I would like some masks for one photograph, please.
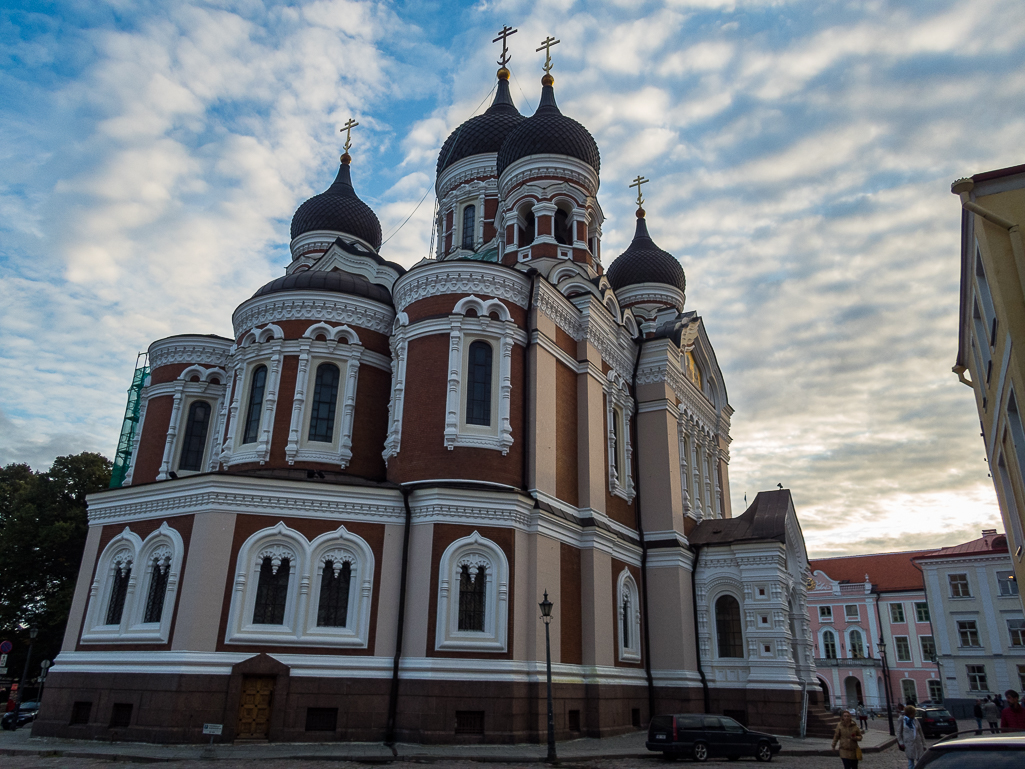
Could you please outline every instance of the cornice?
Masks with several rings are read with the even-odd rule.
[[[503,199],[507,197],[512,189],[533,179],[543,178],[548,179],[554,178],[570,181],[579,185],[591,196],[596,195],[600,183],[598,175],[589,165],[580,160],[569,156],[553,154],[539,154],[528,156],[518,160],[506,167],[498,181],[500,195]]]
[[[441,201],[454,189],[467,182],[480,181],[484,186],[486,191],[497,193],[497,153],[483,153],[464,158],[452,164],[439,175],[436,185],[436,195]]]
[[[289,320],[331,321],[356,326],[387,335],[391,332],[395,314],[392,308],[365,298],[346,294],[328,295],[322,292],[308,291],[292,291],[250,299],[240,305],[233,315],[232,321],[236,337],[258,325]]]
[[[621,306],[625,307],[630,305],[649,302],[672,305],[682,314],[685,304],[685,294],[674,287],[656,283],[642,283],[624,287],[614,292]]]
[[[509,301],[523,308],[527,307],[529,296],[529,279],[517,272],[495,265],[440,260],[413,269],[397,280],[393,288],[393,296],[397,312],[403,311],[412,303],[421,299],[447,294],[470,294],[491,296]]]
[[[229,353],[233,343],[226,339],[221,340],[202,337],[189,337],[174,337],[153,342],[149,348],[149,364],[151,369],[174,364],[202,364],[223,367],[227,365]]]

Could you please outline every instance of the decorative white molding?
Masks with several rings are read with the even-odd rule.
[[[507,557],[501,547],[474,531],[471,536],[451,542],[440,559],[435,648],[439,650],[459,650],[485,652],[505,652],[507,648],[509,570]],[[485,590],[484,627],[482,631],[459,630],[459,607],[460,571],[464,563],[474,568],[483,567],[486,575]]]
[[[394,316],[392,308],[363,297],[345,294],[326,296],[324,292],[306,291],[290,291],[283,294],[272,294],[248,300],[237,308],[232,319],[236,337],[257,326],[268,323],[296,320],[346,324],[385,334],[390,332]]]
[[[405,388],[408,342],[406,337],[409,321],[406,313],[400,311],[396,316],[390,340],[391,357],[391,395],[389,405],[389,426],[383,453],[385,463],[400,451]]]
[[[618,577],[617,586],[618,660],[626,662],[641,662],[641,645],[640,641],[641,625],[641,613],[639,594],[636,582],[628,569],[624,568]],[[627,630],[628,638],[624,639],[624,626]]]
[[[615,293],[621,306],[644,304],[668,305],[683,313],[685,306],[685,293],[672,286],[659,283],[640,283],[624,287]]]
[[[504,169],[498,181],[499,193],[503,200],[511,200],[514,188],[537,179],[557,179],[570,182],[582,188],[588,199],[593,198],[597,193],[599,185],[598,174],[590,165],[573,157],[555,154],[534,154],[514,161]],[[577,199],[578,205],[585,202]]]
[[[479,185],[492,196],[497,196],[497,153],[482,153],[463,158],[453,163],[443,170],[438,176],[436,184],[436,195],[441,202],[438,209],[447,210],[446,203],[454,191],[466,184],[474,184]]]
[[[228,377],[222,368],[207,369],[201,366],[195,365],[184,370],[174,382],[146,388],[143,392],[144,402],[148,405],[149,399],[170,393],[173,399],[172,406],[161,464],[155,480],[166,480],[174,469],[181,476],[195,472],[210,472],[216,470],[219,457],[217,428],[218,420],[214,417],[222,412],[226,389],[225,383]],[[204,441],[204,450],[199,470],[186,470],[178,467],[183,446],[178,434],[183,436],[187,426],[189,412],[195,402],[206,402],[210,407],[210,416]],[[201,381],[197,383],[188,380],[197,375]],[[219,384],[211,383],[212,379],[219,379]]]
[[[626,381],[611,368],[603,385],[606,405],[608,472],[610,493],[624,499],[629,503],[633,501],[635,494],[632,459],[633,452],[630,426],[635,408],[635,402],[628,389]],[[617,417],[621,418],[622,422],[623,462],[625,477],[621,479],[617,470],[618,450],[615,426]]]
[[[396,281],[393,291],[396,311],[405,311],[411,303],[421,299],[446,294],[472,294],[496,297],[525,308],[529,298],[529,278],[508,268],[483,262],[474,264],[463,262],[437,261],[413,269]]]
[[[148,353],[149,363],[151,370],[164,366],[178,364],[198,364],[210,367],[226,367],[232,340],[202,336],[181,335],[159,340],[150,345]]]

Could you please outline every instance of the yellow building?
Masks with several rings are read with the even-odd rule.
[[[959,347],[954,371],[975,393],[984,442],[1008,539],[1008,546],[1017,581],[1025,580],[1025,523],[1025,432],[1021,411],[1025,409],[1025,378],[1025,248],[1020,227],[1025,220],[1025,164],[982,173],[954,182],[950,190],[960,197],[962,206]]]

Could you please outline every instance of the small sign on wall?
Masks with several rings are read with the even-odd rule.
[[[206,724],[206,722],[203,726],[203,735],[221,735],[223,728],[223,724]]]

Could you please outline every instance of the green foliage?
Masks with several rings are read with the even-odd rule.
[[[9,675],[17,681],[28,645],[28,626],[37,626],[39,633],[34,645],[29,678],[39,675],[38,663],[44,659],[52,659],[59,651],[74,592],[87,532],[86,495],[107,488],[110,479],[111,462],[99,454],[83,453],[57,458],[48,472],[33,472],[28,465],[12,464],[0,469],[0,640],[11,640],[16,645],[8,660]]]

